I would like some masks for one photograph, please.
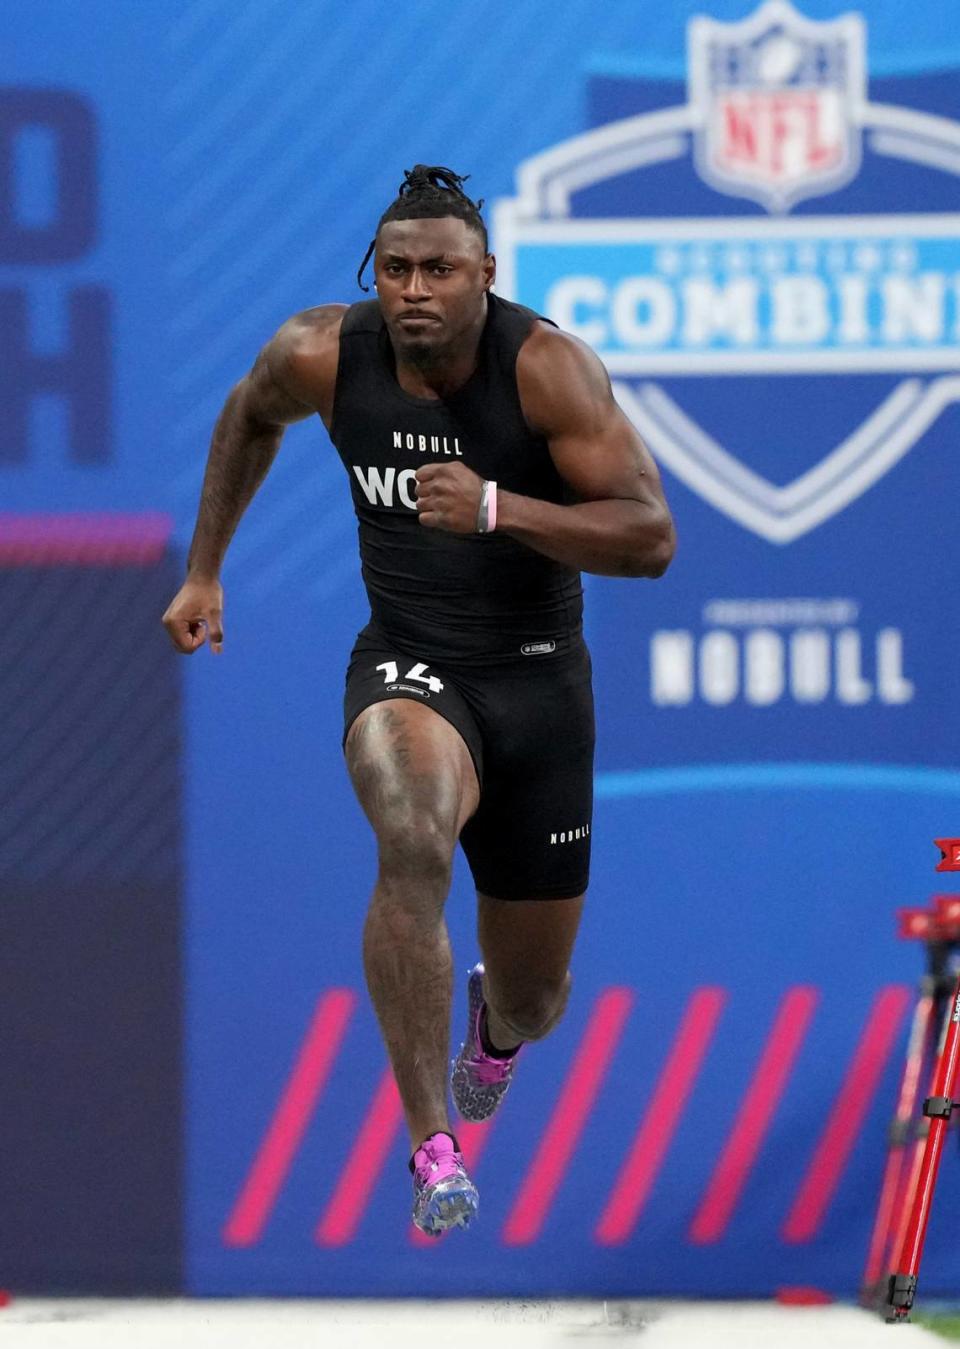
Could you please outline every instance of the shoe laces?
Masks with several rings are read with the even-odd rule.
[[[471,1078],[479,1085],[487,1086],[500,1084],[508,1080],[511,1076],[514,1058],[507,1059],[493,1058],[480,1049],[476,1055],[469,1060],[469,1070]]]
[[[516,1055],[515,1051],[508,1059],[487,1054],[483,1047],[483,1043],[480,1031],[480,1025],[484,1012],[485,1004],[481,1004],[477,1014],[474,1033],[475,1051],[468,1061],[470,1076],[477,1085],[483,1086],[498,1085],[510,1079]]]
[[[459,1156],[455,1150],[440,1147],[426,1140],[416,1152],[424,1155],[424,1160],[415,1165],[414,1174],[418,1186],[422,1187],[461,1173],[462,1165]]]

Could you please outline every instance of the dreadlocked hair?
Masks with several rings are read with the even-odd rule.
[[[381,216],[377,226],[377,235],[382,226],[389,221],[452,216],[462,219],[480,235],[486,253],[488,247],[487,234],[480,212],[483,205],[483,198],[475,202],[466,195],[462,187],[470,175],[460,176],[447,167],[418,164],[411,170],[406,170],[396,198]],[[376,234],[366,252],[357,274],[358,284],[364,292],[370,291],[361,278],[376,246]]]

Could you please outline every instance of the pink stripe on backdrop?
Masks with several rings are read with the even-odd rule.
[[[785,996],[732,1129],[707,1189],[704,1199],[692,1222],[689,1234],[690,1240],[697,1243],[714,1242],[723,1235],[755,1161],[804,1039],[818,996],[817,989],[801,986],[791,989]]]
[[[611,988],[600,994],[536,1155],[505,1225],[502,1239],[511,1246],[536,1241],[557,1190],[565,1174],[621,1036],[632,1002],[631,990],[624,988]]]
[[[811,1240],[819,1230],[846,1165],[864,1117],[871,1103],[897,1036],[903,1016],[911,999],[911,992],[905,985],[891,985],[882,989],[874,1000],[867,1021],[808,1169],[784,1226],[782,1235],[785,1241],[795,1243]]]
[[[100,513],[24,514],[0,513],[0,566],[92,566],[147,565],[157,561],[163,556],[172,532],[173,524],[171,516],[157,512],[133,513]]]
[[[356,1002],[356,995],[349,989],[332,989],[321,996],[294,1068],[233,1210],[223,1230],[223,1241],[229,1247],[248,1247],[258,1242],[292,1163],[336,1057]]]
[[[595,1233],[598,1242],[605,1245],[619,1244],[627,1240],[633,1231],[660,1170],[715,1029],[727,995],[722,988],[704,987],[693,993],[627,1158],[616,1179]]]
[[[402,1106],[392,1071],[389,1066],[381,1079],[367,1115],[356,1138],[333,1195],[314,1233],[316,1242],[325,1246],[339,1246],[349,1243],[355,1236],[374,1186],[378,1180],[403,1118]]]
[[[490,1119],[481,1123],[455,1122],[452,1126],[460,1146],[465,1165],[471,1176],[478,1165],[494,1121]],[[412,1244],[432,1249],[442,1244],[443,1239],[431,1238],[412,1225],[410,1231]]]

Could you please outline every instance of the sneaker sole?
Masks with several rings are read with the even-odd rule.
[[[463,1184],[455,1182],[449,1189],[439,1189],[431,1195],[419,1216],[414,1218],[415,1225],[429,1237],[439,1237],[452,1227],[466,1228],[477,1215],[479,1206],[479,1196],[475,1187],[469,1183]]]

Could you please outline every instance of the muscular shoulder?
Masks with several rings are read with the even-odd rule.
[[[345,304],[327,304],[306,309],[290,317],[279,329],[272,340],[271,346],[298,354],[306,355],[312,352],[320,352],[331,344],[336,345],[341,324],[349,306]]]
[[[332,404],[338,361],[340,328],[348,306],[343,304],[329,304],[305,310],[293,316],[284,323],[261,353],[273,379],[295,398],[318,411],[326,418],[326,412]]]
[[[605,368],[594,352],[582,340],[539,319],[533,324],[518,354],[516,371],[518,391],[524,416],[531,427],[545,435],[562,431],[573,423],[582,426],[607,415],[613,403],[610,381]]]

